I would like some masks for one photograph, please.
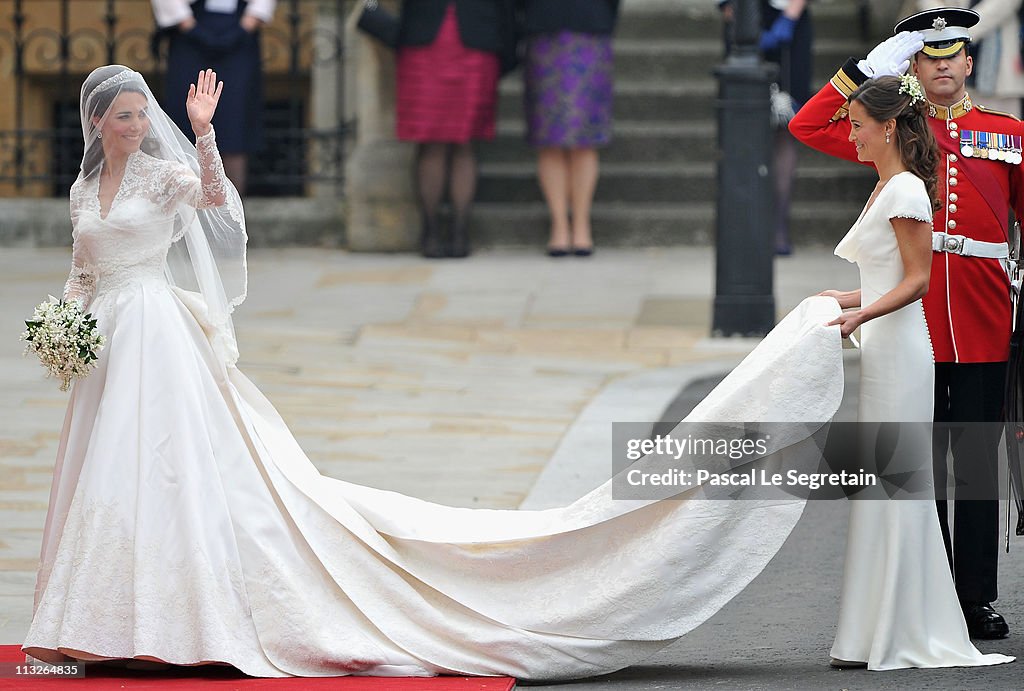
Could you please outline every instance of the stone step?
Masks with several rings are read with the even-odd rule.
[[[317,199],[294,197],[270,198],[249,197],[244,200],[249,247],[276,247],[299,246],[344,247],[346,241],[343,209],[344,201],[337,199]],[[67,197],[39,199],[33,198],[0,198],[0,247],[35,247],[66,246],[71,244],[71,225],[68,215]]]
[[[598,245],[644,247],[711,244],[714,240],[715,210],[712,204],[663,203],[638,205],[600,202],[594,205],[592,219],[595,239]],[[544,203],[477,203],[473,209],[473,243],[480,247],[543,247],[548,238],[548,216]],[[806,202],[793,208],[791,223],[791,240],[798,245],[835,245],[845,234],[862,209],[862,203],[847,204],[828,202]],[[771,232],[766,223],[765,232]]]
[[[602,165],[595,199],[600,202],[644,204],[654,202],[695,202],[714,203],[718,191],[716,166],[712,163],[684,164],[610,163]],[[862,204],[869,194],[877,178],[870,170],[858,166],[847,165],[840,167],[822,167],[800,166],[795,174],[793,202],[829,200],[837,203]],[[531,163],[487,164],[482,166],[476,199],[481,202],[538,202],[543,200],[538,184],[535,165]]]
[[[680,163],[706,161],[715,155],[716,128],[713,122],[688,123],[648,123],[620,122],[615,124],[612,143],[601,153],[607,162],[623,162],[640,161],[653,164],[668,162]],[[520,162],[533,158],[533,153],[525,141],[525,125],[520,121],[509,122],[503,121],[499,123],[496,139],[480,145],[480,160],[492,163]]]
[[[809,4],[816,37],[846,37],[862,42],[870,42],[876,40],[871,28],[869,16],[862,16],[860,8],[852,0],[838,0],[830,3],[815,2]]]
[[[599,244],[610,246],[656,247],[691,244],[706,245],[714,241],[715,205],[707,203],[665,203],[625,204],[600,201],[593,206],[594,236]],[[266,200],[249,198],[245,203],[250,220],[250,247],[301,246],[344,246],[345,240],[336,203],[311,206],[309,200],[297,198]],[[548,217],[544,203],[507,203],[479,202],[473,207],[473,242],[481,247],[543,246],[547,239]],[[53,199],[39,200],[8,199],[0,201],[4,219],[0,224],[0,246],[68,246],[71,238],[66,200]],[[862,210],[863,202],[849,203],[828,202],[803,202],[793,208],[791,236],[797,245],[835,245]]]
[[[713,77],[713,72],[724,60],[720,41],[712,39],[700,39],[684,42],[678,40],[618,39],[614,45],[614,70],[616,81],[644,82],[669,79]],[[822,38],[814,42],[814,64],[826,66],[830,70],[828,77],[851,56],[860,55],[864,52],[863,44],[859,40]]]
[[[717,116],[716,107],[718,95],[718,85],[714,78],[708,76],[700,79],[690,78],[672,80],[640,81],[616,80],[613,104],[613,116],[616,121],[626,120],[639,122],[652,121],[687,122],[714,121]],[[504,120],[521,121],[524,116],[522,80],[518,78],[509,78],[502,81],[499,91],[499,117]],[[827,83],[842,61],[828,64],[825,72],[818,75],[812,83],[814,90]]]
[[[707,0],[706,6],[700,7],[659,8],[651,11],[636,11],[622,10],[616,29],[616,36],[628,39],[661,38],[673,38],[683,41],[722,35],[720,14],[712,0]]]
[[[613,138],[611,144],[601,152],[602,161],[609,163],[665,164],[669,163],[694,165],[716,160],[718,153],[717,126],[712,119],[696,121],[664,122],[616,121],[613,127]],[[481,143],[479,147],[480,160],[484,164],[523,163],[534,160],[534,153],[525,140],[525,125],[521,120],[509,121],[502,120],[498,122],[497,136],[493,141]],[[802,145],[798,154],[802,165],[814,163],[823,167],[848,167],[847,163],[816,152]]]

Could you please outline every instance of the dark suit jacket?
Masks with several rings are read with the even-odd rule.
[[[460,37],[466,46],[474,49],[501,54],[510,51],[514,54],[515,32],[515,15],[514,0],[452,0],[455,5]],[[404,0],[401,8],[399,45],[428,45],[433,42],[438,33],[450,0]]]
[[[613,34],[618,14],[619,0],[516,0],[521,14],[524,35],[555,33],[563,31],[604,35]]]

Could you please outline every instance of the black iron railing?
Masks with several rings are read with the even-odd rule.
[[[116,63],[128,65],[144,73],[158,95],[162,94],[165,57],[162,43],[156,40],[150,0],[0,0],[0,159],[0,194],[66,194],[78,171],[82,150],[78,100],[82,78],[97,65]],[[311,182],[332,185],[341,192],[347,136],[353,127],[344,120],[344,55],[343,22],[352,0],[279,0],[274,21],[260,30],[265,81],[263,150],[249,157],[249,194],[270,196],[303,195]],[[321,108],[316,118],[311,107],[315,88]]]

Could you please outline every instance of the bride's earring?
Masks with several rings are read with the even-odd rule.
[[[102,139],[102,132],[98,132],[100,133],[97,133],[97,137],[101,139]]]
[[[889,144],[891,140],[891,133],[887,131],[885,136],[885,140],[886,144]]]

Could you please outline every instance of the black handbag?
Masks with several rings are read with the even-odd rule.
[[[357,28],[387,46],[393,48],[397,48],[399,40],[400,21],[395,15],[381,7],[377,0],[364,0],[363,7],[357,23]]]

